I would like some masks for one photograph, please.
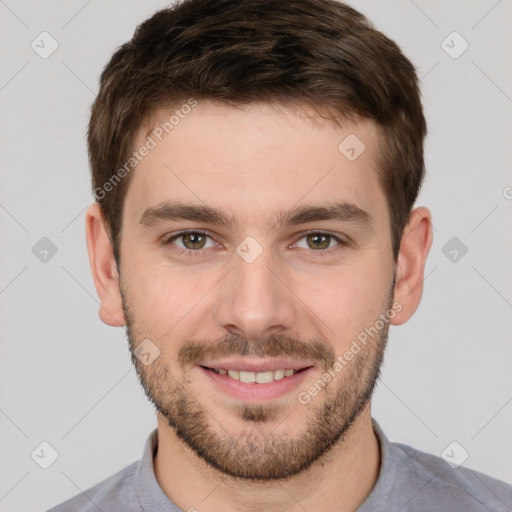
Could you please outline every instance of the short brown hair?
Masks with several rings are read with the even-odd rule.
[[[396,44],[380,32],[359,12],[336,0],[181,0],[171,7],[157,12],[137,28],[132,39],[117,49],[102,73],[99,93],[93,105],[88,131],[88,146],[94,192],[106,221],[118,267],[123,204],[130,177],[125,171],[121,180],[116,174],[131,157],[136,134],[158,109],[184,102],[191,98],[206,99],[231,105],[241,105],[253,102],[286,102],[293,100],[312,107],[319,112],[328,109],[343,119],[358,117],[370,118],[376,122],[379,132],[378,168],[379,180],[387,199],[390,218],[393,255],[396,261],[403,232],[424,177],[423,143],[426,127],[415,69]]]

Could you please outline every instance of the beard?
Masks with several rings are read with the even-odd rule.
[[[158,344],[163,353],[147,367],[136,357],[135,349],[146,338],[137,324],[127,296],[121,288],[128,341],[132,361],[145,394],[179,439],[209,467],[236,479],[267,482],[289,478],[306,470],[344,440],[350,428],[369,403],[379,376],[388,336],[389,323],[384,321],[384,327],[343,368],[307,405],[297,400],[294,409],[299,408],[300,417],[305,419],[305,426],[296,434],[274,432],[294,410],[286,412],[284,406],[269,403],[263,404],[248,403],[229,406],[232,413],[245,425],[236,433],[228,432],[217,418],[216,410],[209,412],[201,400],[201,392],[196,396],[187,388],[191,381],[188,371],[203,359],[234,355],[268,357],[286,356],[318,362],[318,367],[326,371],[333,366],[336,357],[331,346],[322,340],[306,342],[291,336],[272,336],[258,344],[252,344],[239,335],[229,335],[215,342],[186,341],[179,349],[177,359],[182,373],[170,370],[168,347],[172,345],[167,338]],[[394,294],[395,276],[388,295],[386,312],[391,309]],[[297,392],[306,390],[302,387]]]

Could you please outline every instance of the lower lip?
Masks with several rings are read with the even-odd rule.
[[[313,366],[300,371],[289,377],[285,377],[279,380],[261,384],[257,383],[246,383],[235,380],[228,376],[216,373],[199,365],[199,370],[209,379],[223,392],[236,398],[246,401],[262,401],[277,398],[282,396],[297,388],[304,381],[314,368]]]

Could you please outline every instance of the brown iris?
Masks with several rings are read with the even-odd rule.
[[[331,237],[329,235],[319,234],[309,234],[311,235],[307,235],[307,241],[309,246],[314,249],[324,249],[328,247],[329,247]],[[313,245],[309,244],[311,239],[313,241]]]
[[[200,249],[204,247],[206,240],[206,236],[200,233],[186,233],[181,236],[183,240],[183,243],[187,249]],[[190,246],[187,245],[190,244]]]

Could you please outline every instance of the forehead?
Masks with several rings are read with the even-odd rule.
[[[376,165],[376,148],[378,132],[372,120],[344,121],[338,126],[320,117],[311,110],[299,109],[283,105],[257,104],[235,107],[200,101],[191,109],[178,105],[169,110],[159,110],[153,119],[150,131],[140,128],[134,146],[135,151],[144,146],[152,147],[141,159],[132,174],[125,201],[126,220],[139,218],[146,209],[170,200],[177,200],[221,208],[242,221],[257,223],[262,216],[267,217],[265,222],[277,212],[281,212],[303,203],[317,204],[347,201],[377,216],[385,211],[386,202],[378,180]]]

